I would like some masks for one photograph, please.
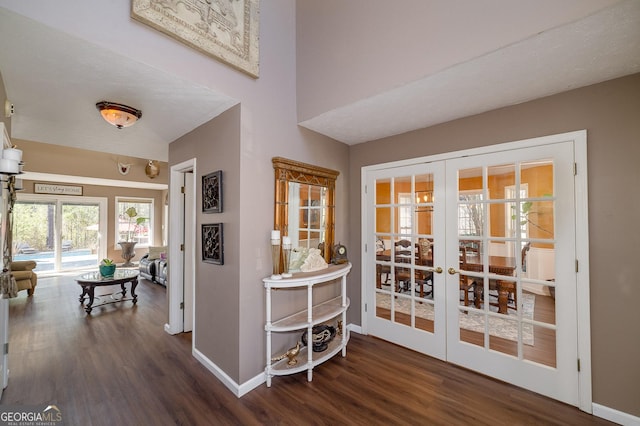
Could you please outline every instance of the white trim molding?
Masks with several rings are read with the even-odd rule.
[[[625,426],[640,426],[640,417],[634,416],[611,408],[598,404],[594,403],[592,409],[593,407],[593,415],[600,418]]]
[[[168,269],[169,274],[168,295],[168,311],[169,321],[164,328],[167,333],[174,334],[183,332],[184,328],[183,311],[180,306],[184,298],[184,262],[190,262],[189,267],[193,267],[196,259],[183,259],[183,252],[179,249],[182,243],[183,231],[180,224],[184,223],[184,211],[181,199],[182,174],[193,171],[191,175],[195,182],[196,159],[194,158],[170,167],[169,202],[169,257],[170,261]],[[191,211],[195,214],[195,205]],[[195,204],[196,197],[192,197]],[[192,223],[196,223],[194,217]]]

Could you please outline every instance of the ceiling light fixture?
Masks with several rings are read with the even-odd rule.
[[[106,101],[102,101],[97,103],[96,102],[96,107],[100,112],[104,120],[120,129],[133,125],[142,115],[142,111],[125,105]]]

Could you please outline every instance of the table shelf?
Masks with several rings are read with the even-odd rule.
[[[308,308],[274,322],[270,326],[270,330],[274,332],[284,332],[307,328],[311,326],[319,324],[329,320],[337,316],[348,309],[350,301],[347,297],[345,306],[342,305],[342,296],[333,298],[312,307],[312,321],[308,322]]]
[[[309,364],[305,362],[308,358],[308,347],[303,347],[297,357],[298,363],[294,365],[288,365],[288,357],[273,363],[271,367],[271,374],[275,376],[289,375],[305,371],[309,369]],[[312,357],[311,368],[312,368],[328,360],[342,350],[346,345],[350,337],[347,335],[344,344],[341,339],[335,339],[328,344],[328,348],[324,351],[320,352],[312,352]]]
[[[263,279],[266,293],[266,321],[265,325],[266,339],[266,351],[267,359],[265,371],[267,386],[271,386],[271,377],[293,374],[307,371],[308,381],[312,380],[313,368],[341,352],[343,357],[346,356],[346,347],[350,336],[346,327],[346,315],[350,302],[346,295],[346,277],[351,269],[352,265],[348,263],[340,265],[331,265],[325,270],[308,273],[299,273],[290,278],[280,279],[274,279],[270,277]],[[341,330],[337,330],[336,336],[328,345],[327,349],[321,352],[315,352],[307,347],[302,347],[296,358],[298,362],[294,365],[288,365],[288,357],[272,363],[273,358],[280,354],[272,354],[272,333],[280,333],[298,330],[307,330],[308,336],[312,336],[313,326],[327,322],[336,318],[341,324]],[[272,290],[278,289],[284,291],[303,287],[307,288],[307,308],[286,316],[272,320]],[[315,302],[313,291],[314,286],[332,282],[340,279],[340,295],[327,300]]]

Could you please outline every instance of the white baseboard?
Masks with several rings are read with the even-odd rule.
[[[240,385],[237,383],[214,363],[198,350],[194,348],[193,352],[193,356],[202,364],[217,378],[235,395],[239,398],[266,382],[266,377],[264,371],[258,374],[249,380]],[[361,327],[351,324],[350,323],[347,327],[349,331],[353,331],[357,333],[361,334]],[[165,323],[165,331],[170,333],[169,325]]]
[[[239,385],[213,362],[196,349],[193,349],[193,356],[202,364],[217,378],[235,395],[239,397]]]
[[[239,398],[259,386],[266,381],[266,378],[264,372],[260,373],[253,378],[240,385],[237,383],[222,370],[218,366],[196,349],[193,349],[193,356],[202,364],[217,378],[237,397]]]
[[[640,426],[640,417],[635,416],[610,408],[599,404],[593,403],[592,406],[593,415],[610,421],[624,426]]]
[[[182,330],[174,330],[171,328],[171,324],[165,324],[164,327],[164,332],[168,334],[174,335],[180,333],[182,333]]]
[[[357,325],[350,323],[347,327],[350,332],[354,332],[360,334],[362,334],[362,329],[360,325]]]

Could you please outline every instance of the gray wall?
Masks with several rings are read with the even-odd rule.
[[[640,168],[636,165],[640,159],[640,74],[630,76],[466,118],[420,130],[351,147],[350,178],[350,241],[361,241],[360,171],[363,166],[583,129],[587,129],[588,160],[590,263],[593,402],[639,417],[640,373],[640,341],[637,326],[640,322],[640,310],[635,306],[640,293],[636,270],[638,237],[637,216],[640,211],[640,200],[637,196],[640,185]],[[351,249],[351,257],[356,265],[349,278],[349,289],[352,305],[349,312],[352,322],[360,324],[360,254]]]
[[[479,1],[441,1],[407,0],[392,2],[385,0],[297,0],[297,63],[298,119],[303,121],[328,111],[426,77],[473,58],[477,58],[551,28],[576,20],[614,3],[619,0],[547,0],[525,1],[501,0]],[[500,25],[495,25],[495,17],[500,17]]]
[[[195,348],[204,354],[236,381],[239,373],[239,323],[240,315],[238,309],[239,291],[238,287],[240,263],[239,236],[240,182],[238,173],[240,161],[240,107],[236,106],[207,123],[170,144],[169,149],[170,166],[196,157],[196,224],[196,236],[194,253],[196,257],[195,282],[195,317],[193,339]],[[201,224],[223,223],[224,239],[224,265],[220,265],[202,262],[201,243]],[[221,169],[223,173],[223,213],[210,214],[202,213],[202,176]],[[169,221],[175,225],[170,216]]]

